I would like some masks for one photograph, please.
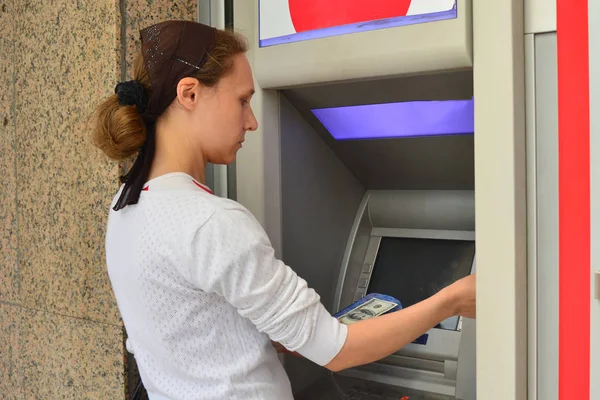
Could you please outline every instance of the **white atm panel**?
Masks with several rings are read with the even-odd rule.
[[[301,34],[284,35],[294,31],[293,21],[284,22],[291,17],[283,1],[271,1],[275,6],[260,8],[258,0],[254,0],[256,24],[252,27],[238,27],[243,34],[254,36],[254,72],[262,89],[272,89],[322,83],[423,73],[472,68],[472,39],[471,0],[457,0],[449,11],[403,17],[411,20],[410,24],[394,26],[392,19],[382,19],[359,24],[357,30],[335,36],[319,37],[315,31],[308,32],[310,37],[304,40],[290,42]],[[264,45],[271,39],[289,37],[288,42],[274,45]],[[443,14],[454,11],[454,17],[431,19],[431,15]],[[436,0],[442,10],[447,8],[448,0]],[[349,25],[335,27],[339,30]],[[272,20],[279,21],[274,27]],[[420,12],[416,7],[414,13]]]

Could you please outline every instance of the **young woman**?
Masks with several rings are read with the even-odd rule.
[[[99,107],[94,136],[96,146],[116,161],[139,154],[111,206],[106,235],[106,255],[109,275],[129,339],[126,347],[135,355],[145,387],[151,399],[292,399],[291,387],[273,344],[299,354],[333,371],[373,362],[395,352],[444,319],[456,315],[475,317],[475,284],[474,275],[457,282],[423,302],[394,313],[349,325],[342,325],[325,310],[318,295],[292,269],[276,258],[266,233],[249,211],[234,201],[215,196],[204,183],[206,163],[230,164],[242,147],[246,133],[258,129],[250,104],[254,90],[252,72],[245,56],[246,44],[241,36],[192,22],[168,21],[141,31],[142,49],[134,67],[134,80],[118,84],[114,93]]]

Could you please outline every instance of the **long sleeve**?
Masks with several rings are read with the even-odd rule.
[[[236,308],[241,316],[250,319],[260,332],[266,333],[271,339],[280,343],[292,351],[296,351],[317,364],[324,365],[331,361],[341,349],[347,337],[347,327],[330,315],[321,303],[319,295],[289,267],[275,257],[274,252],[266,233],[250,212],[240,206],[216,211],[204,225],[197,230],[194,239],[194,250],[191,276],[194,283],[203,291],[220,295]]]

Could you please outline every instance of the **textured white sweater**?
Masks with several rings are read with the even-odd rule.
[[[347,328],[330,315],[320,302],[319,296],[290,268],[275,258],[273,249],[262,227],[247,209],[233,201],[217,197],[187,174],[173,173],[151,180],[144,189],[137,205],[130,205],[119,211],[110,211],[106,240],[106,253],[109,276],[128,335],[127,349],[136,357],[142,379],[151,399],[243,399],[280,400],[293,399],[289,380],[269,340],[278,342],[318,364],[325,365],[337,355],[346,340]]]

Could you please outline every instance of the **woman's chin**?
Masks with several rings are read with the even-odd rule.
[[[208,161],[211,163],[217,165],[229,165],[235,161],[236,160],[236,156],[234,153],[233,155],[225,157],[219,158],[218,160],[212,161]]]
[[[238,146],[238,147],[234,149],[228,154],[221,154],[220,156],[212,158],[210,157],[208,158],[208,162],[212,164],[221,165],[228,165],[232,163],[236,160],[237,153],[241,147]]]

